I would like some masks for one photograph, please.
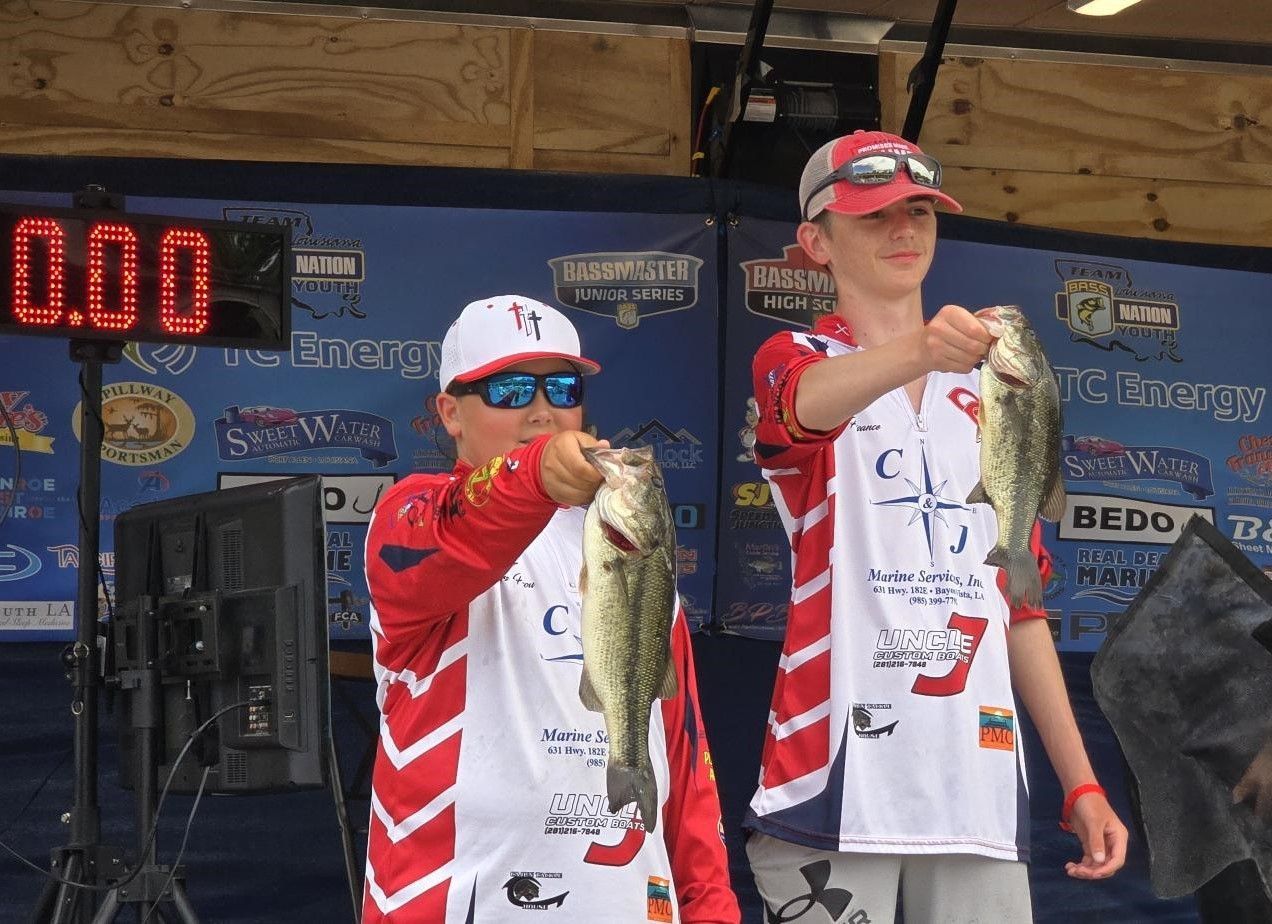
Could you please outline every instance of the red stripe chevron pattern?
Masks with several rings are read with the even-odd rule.
[[[382,643],[377,647],[383,716],[374,772],[363,921],[369,924],[423,924],[444,921],[456,847],[455,795],[467,689],[467,612],[439,625],[423,648],[411,653],[407,666],[395,672],[385,665],[396,660],[392,646]]]

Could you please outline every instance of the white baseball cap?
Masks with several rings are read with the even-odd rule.
[[[538,358],[559,358],[571,361],[584,375],[599,372],[600,364],[582,356],[578,334],[570,320],[560,311],[539,301],[520,295],[501,295],[474,301],[467,305],[449,328],[443,340],[439,376],[440,387],[444,392],[453,381],[468,382],[485,377],[517,363]]]

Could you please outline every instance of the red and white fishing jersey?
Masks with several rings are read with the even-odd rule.
[[[543,438],[475,470],[461,463],[451,475],[413,475],[396,484],[378,503],[368,531],[366,563],[381,724],[374,774],[363,920],[369,924],[458,924],[525,921],[528,911],[540,922],[738,922],[740,913],[729,883],[717,792],[698,707],[688,630],[682,612],[674,622],[672,646],[681,692],[652,710],[649,740],[662,811],[654,835],[647,835],[633,805],[610,814],[606,792],[607,737],[603,717],[583,707],[578,693],[582,662],[579,588],[584,510],[558,507],[544,492],[538,475]]]
[[[785,640],[772,702],[759,782],[745,825],[784,840],[828,850],[886,853],[972,853],[996,858],[1027,859],[1029,830],[1025,774],[1005,640],[1011,620],[1046,615],[1039,610],[1011,612],[998,583],[1000,570],[982,563],[998,537],[995,515],[989,505],[965,503],[979,477],[978,374],[929,374],[918,414],[902,388],[884,395],[832,433],[802,431],[793,411],[798,378],[812,364],[859,349],[844,321],[830,315],[807,333],[782,332],[765,341],[752,366],[759,413],[755,451],[791,543],[793,580]],[[1035,529],[1034,547],[1045,582],[1050,566]]]

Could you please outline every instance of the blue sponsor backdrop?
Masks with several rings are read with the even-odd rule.
[[[1061,465],[1070,499],[1063,522],[1047,525],[1044,535],[1057,569],[1044,595],[1060,648],[1093,652],[1103,639],[1108,618],[1125,610],[1192,514],[1217,524],[1262,569],[1272,572],[1272,429],[1267,406],[1272,374],[1266,351],[1267,310],[1272,301],[1272,274],[1227,267],[1187,264],[1173,253],[1160,262],[1112,257],[1127,245],[1091,237],[1049,235],[1001,227],[988,234],[980,222],[942,218],[942,240],[924,292],[929,311],[949,302],[975,308],[996,304],[1021,304],[1042,338],[1059,381],[1064,413]],[[750,362],[757,345],[777,330],[808,326],[816,315],[833,308],[833,283],[792,248],[794,225],[788,222],[744,218],[728,229],[727,287],[720,537],[716,605],[723,627],[738,634],[781,639],[790,577],[789,549],[766,485],[750,458],[754,424]],[[1194,248],[1198,258],[1218,249]]]
[[[508,191],[538,188],[492,173],[483,182],[520,209],[460,208],[459,195],[430,194],[441,206],[129,197],[131,211],[290,224],[294,235],[293,335],[289,352],[268,353],[182,346],[131,345],[119,365],[105,367],[102,568],[108,587],[115,567],[110,521],[133,504],[293,473],[323,473],[327,498],[329,591],[333,638],[366,638],[362,548],[369,511],[385,487],[406,473],[449,469],[450,456],[431,401],[444,326],[462,304],[484,295],[514,290],[563,305],[580,329],[585,346],[604,366],[589,395],[589,424],[611,441],[653,445],[665,467],[679,531],[680,585],[693,621],[756,637],[781,638],[789,583],[789,550],[767,488],[751,458],[754,416],[749,369],[754,348],[775,330],[807,324],[834,305],[833,282],[793,245],[793,222],[750,216],[756,192],[730,186],[729,222],[714,203],[691,214],[694,187],[650,179],[643,195],[616,188],[607,211],[556,211],[558,201],[523,203]],[[1262,568],[1272,568],[1272,431],[1264,414],[1272,371],[1263,354],[1261,313],[1272,300],[1272,260],[1249,251],[1140,244],[942,218],[942,240],[926,291],[928,305],[1018,303],[1028,311],[1052,358],[1066,408],[1061,465],[1071,500],[1064,522],[1046,528],[1057,574],[1045,593],[1060,647],[1084,652],[1098,648],[1109,616],[1123,611],[1192,512],[1210,518]],[[75,491],[78,480],[76,371],[61,340],[1,338],[0,394],[23,447],[21,479],[14,485],[10,434],[0,426],[0,500],[14,505],[0,531],[0,639],[70,638],[78,563]],[[66,206],[69,196],[25,191],[0,194],[0,201]],[[631,201],[655,202],[669,214],[631,213]],[[766,193],[759,213],[786,216]]]
[[[104,368],[101,564],[108,588],[114,573],[113,518],[133,504],[291,474],[324,474],[330,609],[333,638],[366,638],[367,590],[363,576],[363,548],[369,512],[385,487],[410,472],[449,470],[453,458],[433,404],[441,342],[450,319],[471,299],[512,291],[564,306],[578,328],[586,351],[605,368],[590,384],[587,423],[615,443],[652,446],[663,464],[679,530],[680,588],[692,622],[700,623],[711,613],[718,431],[717,234],[706,215],[510,210],[223,201],[132,196],[130,212],[291,224],[294,250],[292,349],[281,353],[152,344],[129,345],[121,363]],[[21,450],[21,481],[13,485],[12,436],[0,426],[0,501],[15,501],[0,530],[0,638],[28,640],[71,637],[76,596],[78,459],[76,366],[68,360],[66,342],[52,339],[1,337],[0,396],[14,421]],[[67,196],[0,192],[0,202],[69,205]]]

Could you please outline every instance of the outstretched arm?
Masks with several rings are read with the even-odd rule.
[[[1069,793],[1082,784],[1095,782],[1095,777],[1072,710],[1049,627],[1045,619],[1033,618],[1014,623],[1009,631],[1008,648],[1012,681],[1039,734],[1064,792]],[[1083,845],[1082,861],[1066,863],[1066,872],[1075,879],[1102,879],[1112,875],[1124,865],[1128,836],[1126,826],[1120,821],[1102,792],[1092,791],[1081,795],[1074,804],[1069,822]]]

